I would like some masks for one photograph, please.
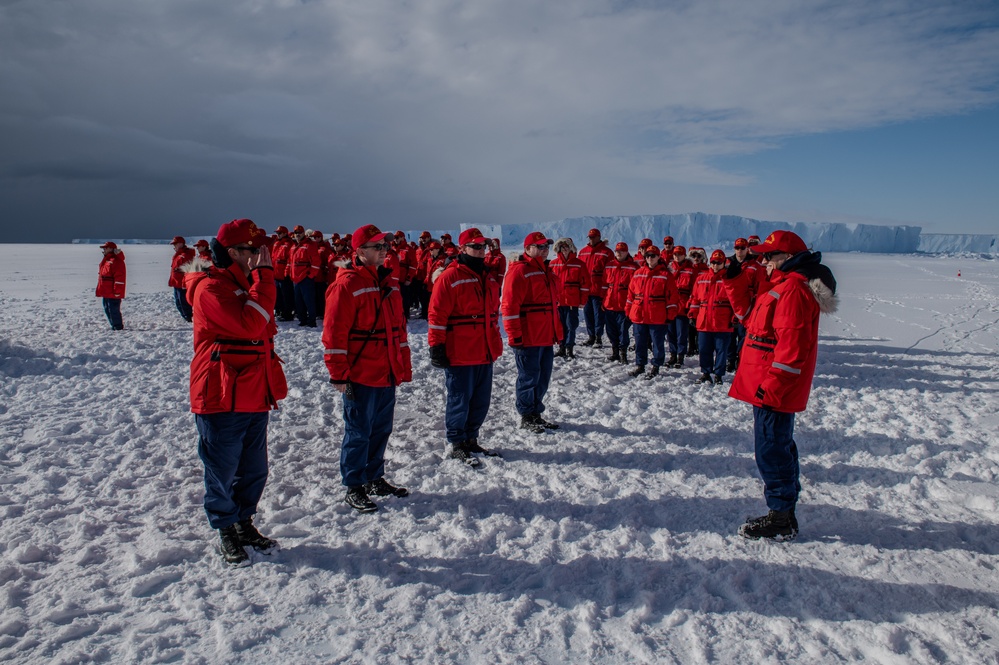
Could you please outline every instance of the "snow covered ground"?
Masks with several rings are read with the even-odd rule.
[[[284,549],[241,570],[222,569],[202,509],[202,471],[187,396],[190,328],[175,311],[166,285],[171,249],[163,246],[126,247],[129,280],[122,333],[110,332],[94,290],[100,250],[84,245],[0,245],[0,661],[7,663],[397,663],[833,663],[999,663],[999,263],[983,259],[861,254],[826,255],[840,283],[841,312],[824,320],[815,390],[796,427],[803,474],[799,540],[784,544],[746,541],[734,534],[741,521],[764,510],[752,452],[750,409],[718,388],[694,385],[694,364],[653,381],[633,380],[590,348],[571,364],[558,363],[546,415],[564,424],[558,434],[528,435],[515,428],[512,357],[501,357],[483,443],[506,454],[477,471],[443,461],[442,376],[427,361],[425,323],[411,324],[415,380],[400,389],[388,476],[413,490],[409,498],[384,500],[379,513],[359,517],[342,503],[337,457],[342,431],[339,405],[327,383],[318,331],[284,323],[277,341],[292,389],[270,427],[271,474],[257,521]]]

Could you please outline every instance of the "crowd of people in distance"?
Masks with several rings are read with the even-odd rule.
[[[795,508],[800,490],[797,447],[793,438],[794,415],[806,407],[815,366],[820,312],[836,311],[835,278],[816,253],[791,231],[775,231],[762,242],[755,236],[735,239],[733,253],[678,246],[666,235],[661,248],[646,237],[633,254],[625,241],[612,244],[593,228],[581,250],[570,237],[550,239],[538,231],[527,234],[520,252],[505,258],[497,238],[487,238],[475,227],[436,240],[424,231],[416,243],[368,224],[344,235],[280,226],[270,236],[246,218],[223,224],[211,242],[201,241],[192,248],[175,236],[170,278],[176,309],[193,327],[195,355],[191,365],[191,404],[199,435],[198,451],[205,468],[205,509],[211,526],[220,533],[220,552],[227,565],[243,565],[250,560],[245,547],[270,553],[278,544],[260,533],[251,522],[267,478],[267,415],[288,392],[274,342],[278,320],[322,329],[321,340],[331,386],[341,397],[344,432],[339,461],[346,503],[360,514],[379,509],[373,497],[406,497],[410,492],[385,478],[384,456],[392,430],[397,386],[412,379],[408,319],[426,319],[430,365],[445,372],[445,457],[480,469],[483,457],[501,457],[478,438],[490,407],[494,364],[506,345],[516,359],[516,405],[521,429],[540,435],[560,428],[543,415],[555,358],[575,362],[581,308],[586,336],[583,346],[611,348],[607,361],[632,366],[628,374],[651,381],[671,369],[684,368],[686,356],[697,354],[700,384],[719,385],[734,371],[729,395],[753,405],[756,456],[769,512],[740,526],[739,533],[748,538],[792,539],[798,532]],[[111,242],[104,244],[97,292],[113,329],[123,330],[120,307],[125,288],[124,254]]]

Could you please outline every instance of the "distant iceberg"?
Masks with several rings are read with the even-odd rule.
[[[922,234],[921,227],[908,225],[888,226],[852,223],[819,223],[766,221],[731,215],[696,213],[680,214],[565,218],[559,221],[494,225],[462,224],[460,231],[476,225],[487,237],[500,238],[503,249],[512,250],[520,248],[526,235],[533,231],[540,231],[550,238],[572,237],[580,248],[585,242],[589,229],[596,228],[612,243],[623,241],[634,251],[642,238],[650,238],[659,246],[664,236],[671,235],[677,245],[703,247],[709,251],[716,248],[730,250],[736,238],[756,235],[763,239],[776,229],[793,230],[814,250],[828,252],[911,253],[972,253],[996,255],[999,251],[999,236],[966,234]],[[165,244],[170,240],[114,240],[119,244]],[[459,229],[430,231],[433,238],[438,239],[444,233],[450,233],[457,243]],[[76,239],[73,243],[100,244],[107,239]],[[422,229],[405,231],[409,240],[417,241]],[[189,245],[193,242],[196,238],[188,238]]]

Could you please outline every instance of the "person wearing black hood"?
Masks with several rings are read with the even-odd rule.
[[[479,432],[490,407],[494,361],[503,353],[499,324],[499,301],[500,285],[494,272],[485,265],[486,240],[477,228],[469,228],[459,235],[459,253],[447,265],[434,284],[428,311],[428,341],[431,363],[435,367],[444,369],[446,390],[445,425],[448,448],[447,457],[459,460],[474,468],[482,464],[475,455],[500,456],[495,452],[482,447],[479,442]]]
[[[789,231],[774,231],[763,244],[750,247],[751,251],[761,255],[769,276],[769,289],[759,294],[750,314],[750,293],[748,273],[740,272],[738,264],[730,264],[725,280],[737,318],[745,318],[746,338],[738,370],[729,393],[731,397],[753,404],[756,462],[764,484],[768,514],[748,520],[738,532],[746,538],[792,539],[799,533],[795,510],[800,491],[798,453],[793,436],[795,415],[806,408],[816,364],[820,313],[834,313],[838,305],[835,279],[830,269],[821,263],[821,253],[809,251],[801,237]]]

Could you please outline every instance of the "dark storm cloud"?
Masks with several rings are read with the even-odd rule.
[[[718,169],[719,158],[765,150],[788,136],[862,128],[973,109],[995,103],[999,52],[991,3],[771,1],[538,3],[529,0],[309,2],[262,0],[226,3],[98,0],[0,3],[0,215],[10,240],[38,240],[30,229],[43,222],[54,240],[132,233],[151,237],[209,233],[232,216],[251,216],[267,227],[295,222],[335,231],[368,222],[407,229],[453,227],[462,222],[522,222],[574,215],[709,210],[726,203],[728,212],[753,213],[737,206],[752,177]]]

